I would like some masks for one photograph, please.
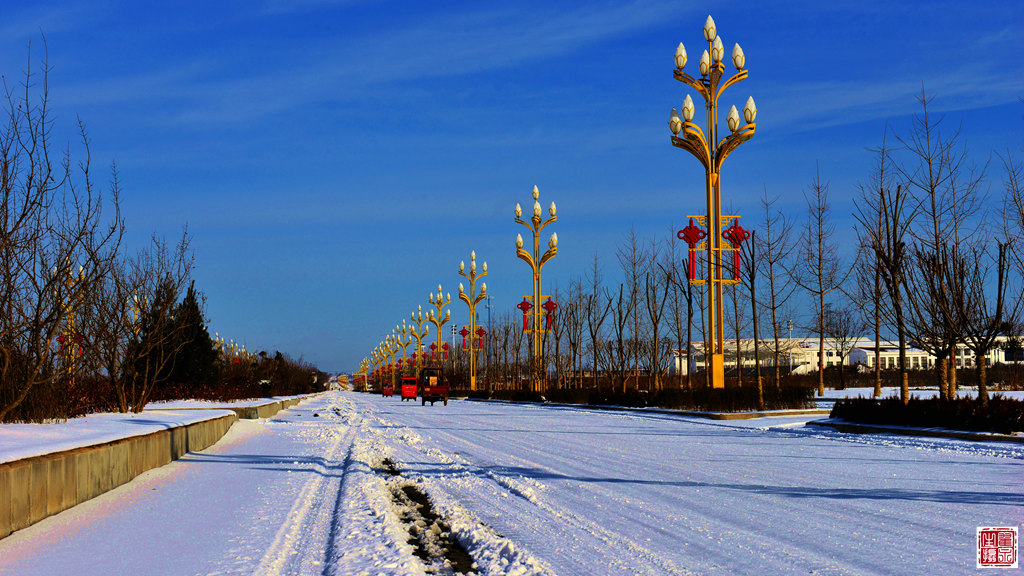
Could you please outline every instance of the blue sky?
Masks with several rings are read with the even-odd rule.
[[[197,287],[206,294],[210,328],[253,349],[280,349],[329,371],[350,371],[440,283],[453,294],[453,318],[467,321],[467,307],[456,299],[459,263],[473,250],[489,265],[488,286],[496,313],[510,311],[529,289],[529,269],[515,257],[513,210],[518,201],[529,211],[531,188],[539,185],[542,205],[558,204],[559,255],[544,268],[544,282],[565,285],[599,255],[608,282],[618,282],[615,248],[632,229],[642,238],[665,237],[703,206],[703,171],[696,159],[670,145],[667,118],[688,91],[671,77],[676,44],[685,43],[694,66],[705,45],[700,29],[711,12],[728,51],[736,41],[744,48],[750,77],[722,95],[723,109],[753,96],[758,105],[757,136],[734,152],[723,168],[723,200],[752,224],[764,189],[794,215],[803,211],[803,194],[817,169],[830,184],[838,234],[849,234],[851,201],[868,172],[885,127],[905,131],[924,84],[948,130],[959,129],[974,161],[983,165],[994,151],[1020,150],[1024,140],[1024,10],[1019,1],[936,2],[611,2],[419,3],[346,0],[175,2],[5,1],[0,26],[0,71],[10,85],[25,69],[29,43],[38,62],[45,33],[50,67],[49,85],[57,140],[73,142],[76,116],[88,126],[95,170],[118,163],[131,245],[140,246],[154,233],[174,238],[187,223],[194,239]],[[988,184],[997,195],[1001,176],[993,164]]]

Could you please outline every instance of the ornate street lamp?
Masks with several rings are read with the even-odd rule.
[[[479,295],[475,291],[475,284],[477,279],[487,275],[487,265],[484,261],[482,268],[482,273],[477,274],[475,258],[475,251],[471,251],[470,273],[466,275],[464,262],[460,262],[459,274],[470,281],[470,290],[468,296],[464,291],[463,283],[459,283],[459,298],[469,306],[470,323],[463,328],[464,348],[466,348],[465,337],[469,337],[468,345],[470,368],[470,387],[471,391],[476,391],[476,352],[482,349],[482,334],[477,334],[478,330],[475,313],[475,306],[487,296],[486,283],[483,283]]]
[[[412,326],[407,327],[404,318],[401,327],[396,326],[395,331],[398,336],[396,338],[398,344],[401,348],[402,354],[401,362],[405,362],[407,359],[406,351],[408,346],[413,340],[412,334],[413,330]]]
[[[423,326],[423,324],[429,321],[428,316],[422,313],[422,307],[418,306],[417,312],[411,315],[411,321],[416,324],[416,329],[411,332],[412,336],[417,340],[417,348],[414,354],[416,371],[414,375],[418,378],[423,359],[424,353],[422,339],[429,334],[429,326]]]
[[[441,353],[441,349],[446,349],[443,340],[443,327],[451,318],[450,310],[446,311],[442,310],[451,302],[450,292],[445,300],[440,283],[436,297],[431,293],[428,297],[429,303],[436,307],[437,312],[435,316],[434,310],[429,311],[427,319],[436,326],[437,334],[437,341],[436,348],[432,346],[433,355]]]
[[[694,122],[695,108],[690,95],[686,95],[682,108],[682,119],[674,108],[669,123],[672,144],[693,154],[704,166],[706,174],[706,214],[691,216],[691,224],[679,233],[679,238],[688,241],[691,263],[689,276],[691,284],[706,284],[708,305],[705,339],[705,364],[710,387],[724,387],[724,344],[723,285],[740,281],[734,262],[734,278],[725,278],[724,250],[739,252],[739,245],[749,234],[735,223],[723,232],[724,227],[738,217],[721,215],[720,169],[725,158],[742,143],[752,138],[755,131],[756,107],[752,97],[748,98],[743,113],[744,125],[734,105],[727,115],[728,134],[720,139],[718,132],[718,98],[726,88],[746,78],[745,56],[737,43],[732,52],[732,60],[737,72],[723,82],[724,67],[724,46],[710,15],[703,29],[708,45],[699,62],[700,80],[682,71],[688,59],[682,42],[676,50],[674,78],[695,90],[705,100],[706,122],[704,130]],[[704,279],[696,278],[694,253],[706,250],[706,275]],[[693,225],[693,219],[697,220],[698,226]]]
[[[389,365],[389,370],[391,377],[392,388],[394,388],[396,381],[395,360],[395,356],[400,346],[397,340],[397,336],[393,333],[385,337],[385,350],[390,358]]]
[[[543,334],[550,330],[550,316],[546,323],[542,323],[542,317],[555,307],[549,296],[541,295],[541,272],[543,265],[557,254],[557,233],[552,234],[548,243],[548,249],[541,254],[540,233],[547,225],[557,221],[555,202],[550,203],[549,211],[550,217],[545,220],[542,217],[542,210],[539,200],[539,189],[534,185],[532,195],[534,200],[533,215],[529,222],[522,220],[522,207],[517,203],[515,209],[515,221],[531,230],[533,242],[532,253],[525,250],[522,235],[517,235],[516,243],[517,256],[530,266],[532,273],[532,296],[525,296],[523,302],[518,306],[524,313],[524,332],[529,332],[532,338],[533,380],[532,387],[536,390],[543,375]],[[547,297],[549,301],[542,305],[540,300]],[[533,322],[528,326],[527,313]]]

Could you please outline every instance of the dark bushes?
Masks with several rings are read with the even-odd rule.
[[[652,393],[630,389],[624,393],[593,389],[552,389],[542,395],[535,392],[504,390],[495,391],[489,395],[477,392],[471,396],[517,401],[548,401],[562,403],[588,405],[609,405],[631,407],[656,407],[674,409],[719,412],[731,412],[754,411],[758,409],[757,389],[752,387],[728,387],[721,389],[698,388],[693,390],[683,389],[666,389]],[[810,408],[815,407],[813,387],[795,386],[784,386],[779,388],[769,387],[764,389],[765,408],[769,410]]]
[[[858,423],[932,428],[936,427],[957,430],[986,431],[1005,433],[1024,431],[1024,402],[995,394],[984,407],[974,398],[960,398],[950,401],[936,398],[926,399],[912,399],[906,406],[896,397],[880,399],[864,398],[837,400],[830,417]]]

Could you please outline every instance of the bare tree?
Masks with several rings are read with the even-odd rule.
[[[965,328],[963,333],[966,345],[975,355],[978,378],[978,402],[984,406],[988,400],[986,366],[988,353],[995,347],[1000,336],[1012,331],[1021,300],[1019,296],[1007,305],[1006,292],[1008,276],[1008,244],[997,242],[997,254],[993,263],[983,247],[979,247],[956,259],[954,265],[947,267],[950,276],[946,284],[956,290],[961,290],[965,296],[962,301],[963,307],[956,311],[960,319],[959,324]],[[996,278],[994,287],[990,277],[993,265]]]
[[[956,306],[944,299],[964,297],[949,290],[942,284],[946,275],[940,267],[946,261],[941,255],[951,247],[970,244],[982,222],[983,198],[979,192],[986,168],[970,167],[966,147],[961,144],[959,129],[946,136],[941,131],[942,118],[933,118],[928,109],[931,100],[923,89],[918,99],[922,113],[913,117],[913,125],[905,137],[897,137],[910,159],[894,164],[916,202],[917,224],[911,229],[917,248],[924,256],[918,262],[934,266],[932,270],[917,266],[920,276],[909,284],[915,285],[922,281],[935,284],[926,293],[936,301],[922,305],[915,300],[921,291],[907,292],[911,313],[909,317],[914,333],[914,341],[927,341],[929,334],[916,335],[920,329],[933,330],[935,326],[943,326],[946,332],[951,357],[955,354],[959,327],[948,325],[954,317],[947,311]],[[954,398],[956,391],[956,363],[949,362],[947,397]]]
[[[566,338],[570,359],[570,364],[572,375],[572,386],[579,387],[582,370],[582,349],[584,324],[586,319],[585,314],[581,281],[576,278],[571,281],[567,295],[567,300],[562,306],[562,312],[560,319],[565,329]]]
[[[642,289],[641,280],[643,275],[642,262],[651,259],[652,255],[646,254],[642,247],[641,242],[634,229],[631,228],[629,233],[617,251],[617,257],[624,274],[628,290],[628,299],[619,303],[627,306],[627,314],[630,319],[629,325],[632,338],[626,338],[627,345],[625,349],[628,356],[622,360],[632,363],[634,384],[637,388],[640,369],[640,352],[638,344],[641,339],[641,320],[638,297]]]
[[[601,285],[602,277],[598,258],[595,253],[592,269],[588,276],[588,285],[590,289],[587,294],[583,296],[583,307],[585,312],[586,326],[590,339],[592,354],[594,387],[598,388],[598,376],[599,368],[602,364],[601,359],[602,327],[610,312],[611,306],[611,298],[606,288]]]
[[[781,334],[784,329],[783,318],[790,297],[795,289],[795,285],[787,271],[794,247],[791,241],[792,233],[792,224],[781,211],[776,208],[777,197],[769,198],[766,188],[761,200],[764,216],[761,228],[762,233],[757,236],[756,249],[759,256],[756,264],[766,281],[762,285],[765,291],[759,301],[766,310],[771,335],[775,385],[779,387],[781,380],[780,362],[784,350],[788,350],[788,345],[783,348]]]
[[[876,158],[874,170],[867,184],[860,186],[862,205],[874,207],[876,211],[876,217],[870,224],[873,228],[873,236],[858,230],[859,248],[856,267],[862,272],[857,275],[856,296],[852,300],[859,303],[863,324],[872,326],[875,345],[873,349],[874,387],[873,396],[880,399],[882,393],[881,364],[881,342],[883,319],[891,319],[887,300],[884,296],[882,281],[882,264],[872,247],[870,238],[881,236],[882,220],[884,216],[883,202],[879,201],[884,190],[892,189],[891,149],[887,147],[886,135],[888,127],[883,133],[881,146],[871,150]],[[867,222],[859,222],[863,226]]]
[[[629,338],[628,329],[631,307],[630,303],[634,298],[635,294],[626,294],[624,284],[620,283],[618,297],[612,308],[612,339],[606,364],[607,370],[612,379],[612,389],[620,388],[622,393],[626,393],[626,384],[630,367],[630,361],[633,355]]]
[[[51,157],[48,75],[44,41],[43,71],[39,78],[32,70],[31,50],[23,80],[17,89],[4,82],[7,122],[0,132],[0,264],[0,422],[8,418],[37,386],[50,385],[75,374],[77,352],[68,353],[66,346],[76,344],[81,335],[74,322],[101,277],[106,263],[122,238],[123,228],[119,213],[105,226],[101,213],[102,197],[95,191],[90,173],[89,142],[83,123],[78,122],[84,158],[74,165],[68,149],[59,160]],[[54,343],[65,339],[64,348]],[[117,209],[116,192],[113,206]]]
[[[750,241],[741,247],[741,255],[743,268],[742,281],[745,289],[749,290],[751,309],[751,320],[753,332],[755,371],[756,384],[758,392],[758,410],[765,410],[760,354],[761,344],[759,332],[757,300],[757,243],[755,231],[751,231]]]
[[[643,298],[644,307],[650,327],[650,336],[646,339],[648,355],[647,362],[650,376],[652,389],[660,389],[662,385],[661,380],[666,368],[664,361],[666,351],[661,337],[660,330],[670,287],[670,282],[664,272],[664,265],[650,268],[644,275]],[[652,262],[657,262],[662,259],[657,241],[652,241],[651,249],[648,254]],[[642,340],[636,335],[638,341]]]
[[[189,236],[186,230],[176,245],[170,245],[163,239],[154,237],[152,243],[128,263],[127,284],[133,291],[132,304],[137,312],[133,317],[125,359],[122,365],[123,376],[114,380],[122,407],[137,413],[142,411],[156,388],[169,378],[177,354],[184,344],[179,334],[186,327],[174,317],[178,303],[189,285],[193,263]]]
[[[824,396],[825,340],[824,322],[825,298],[845,282],[852,270],[842,270],[838,247],[834,241],[834,225],[829,222],[830,209],[828,194],[828,183],[820,181],[820,173],[816,172],[815,178],[812,182],[809,195],[805,194],[808,207],[808,219],[801,237],[796,261],[792,275],[795,282],[815,299],[815,307],[816,319],[813,325],[813,331],[818,335],[819,343],[818,370],[818,396]]]
[[[877,198],[869,197],[867,202],[859,205],[855,216],[860,224],[858,233],[862,235],[862,242],[870,246],[877,260],[892,312],[892,317],[899,344],[899,364],[901,387],[901,399],[905,405],[909,400],[909,386],[906,370],[907,325],[904,298],[906,290],[908,258],[906,248],[906,240],[915,215],[914,209],[907,204],[911,201],[908,195],[899,184],[894,191],[881,186]]]
[[[850,355],[857,341],[863,327],[859,317],[850,309],[849,305],[835,304],[830,303],[825,305],[825,312],[823,316],[823,331],[827,337],[830,344],[830,348],[836,352],[840,377],[840,389],[845,389],[845,370],[846,360]]]

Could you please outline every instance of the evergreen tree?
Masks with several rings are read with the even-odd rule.
[[[182,389],[193,394],[202,394],[207,388],[215,383],[217,378],[217,370],[216,366],[217,354],[212,338],[210,338],[193,280],[184,298],[177,308],[174,319],[178,326],[177,332],[180,343],[169,379],[170,382],[182,385]]]

